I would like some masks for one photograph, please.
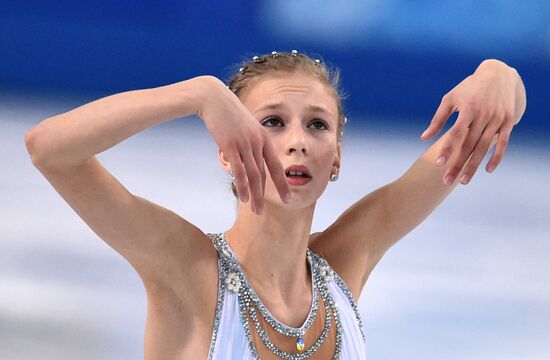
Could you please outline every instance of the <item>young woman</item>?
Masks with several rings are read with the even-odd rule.
[[[427,217],[460,182],[468,184],[491,145],[498,143],[486,169],[489,173],[501,162],[513,126],[519,121],[526,107],[525,89],[516,70],[497,60],[484,60],[475,72],[446,95],[422,138],[426,140],[439,133],[452,113],[460,112],[455,125],[435,143],[400,178],[359,199],[323,232],[310,234],[315,205],[330,180],[336,182],[341,161],[341,142],[346,119],[342,111],[337,72],[332,72],[322,63],[294,50],[290,53],[276,53],[252,58],[230,81],[228,86],[213,76],[201,76],[169,85],[108,96],[41,122],[26,134],[25,141],[33,163],[74,210],[106,242],[129,261],[142,278],[149,299],[144,351],[146,359],[279,359],[365,359],[365,338],[356,304],[370,273],[386,251]],[[150,126],[194,114],[199,115],[218,144],[220,164],[234,177],[233,192],[238,198],[238,215],[233,226],[223,233],[205,233],[175,213],[128,192],[98,161],[94,156]]]

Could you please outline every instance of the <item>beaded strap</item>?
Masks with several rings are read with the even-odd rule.
[[[366,342],[366,337],[364,331],[362,320],[360,313],[358,310],[358,306],[357,303],[353,297],[351,292],[350,290],[343,280],[336,274],[335,275],[335,281],[338,286],[339,286],[346,296],[354,312],[362,337],[364,342]]]
[[[340,288],[345,295],[353,310],[364,342],[366,342],[366,338],[363,327],[362,319],[360,313],[358,309],[358,305],[352,295],[351,291],[347,285],[336,272],[333,272],[334,279],[336,283]],[[317,253],[311,252],[315,261],[319,262],[323,262],[328,264],[325,259],[321,258]]]
[[[222,261],[218,256],[218,284],[217,301],[215,313],[214,327],[213,330],[210,345],[207,359],[212,360],[213,358],[215,345],[221,317],[223,307],[225,291],[225,286],[224,279],[225,275],[223,271]]]

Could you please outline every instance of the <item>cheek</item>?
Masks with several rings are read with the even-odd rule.
[[[334,161],[335,156],[337,156],[337,149],[336,145],[331,145],[325,147],[320,158],[322,162],[323,163],[319,165],[324,167],[330,171],[330,170]]]

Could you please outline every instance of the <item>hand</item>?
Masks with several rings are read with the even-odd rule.
[[[496,148],[486,167],[486,171],[491,173],[501,161],[508,145],[510,134],[514,125],[518,122],[525,108],[525,95],[523,84],[516,70],[497,60],[485,60],[473,74],[464,80],[444,96],[429,126],[421,136],[421,140],[428,140],[439,132],[444,126],[449,117],[455,112],[459,112],[457,120],[453,126],[448,131],[450,135],[442,147],[437,162],[437,166],[443,166],[455,151],[461,152],[449,166],[443,177],[445,184],[450,185],[463,168],[467,160],[471,157],[460,180],[461,184],[466,184],[471,180],[489,148],[494,135],[498,136]],[[462,135],[467,135],[461,143]]]
[[[264,159],[281,198],[285,202],[290,201],[290,190],[283,167],[276,155],[271,142],[264,129],[242,103],[239,98],[218,79],[211,76],[205,76],[203,80],[205,85],[204,100],[200,101],[198,113],[222,151],[228,158],[235,177],[235,185],[241,201],[247,202],[250,194],[252,198],[252,210],[259,214],[263,207],[263,200],[266,177],[264,165]]]

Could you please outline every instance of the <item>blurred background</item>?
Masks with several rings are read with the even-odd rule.
[[[312,232],[324,230],[347,208],[364,195],[400,176],[443,132],[430,142],[419,141],[443,95],[474,71],[482,60],[495,57],[518,69],[527,89],[527,112],[513,131],[505,158],[492,175],[484,172],[491,150],[468,186],[460,186],[419,226],[388,251],[366,284],[359,303],[367,337],[369,359],[550,359],[550,144],[550,122],[548,117],[550,70],[550,2],[545,0],[517,1],[492,0],[451,2],[390,0],[294,1],[229,1],[216,3],[200,1],[98,1],[90,2],[0,2],[0,191],[0,359],[142,359],[147,298],[138,276],[124,259],[99,239],[61,198],[30,162],[23,141],[24,134],[40,121],[99,98],[123,91],[160,86],[209,73],[226,81],[241,61],[260,54],[298,49],[342,70],[342,86],[349,97],[344,107],[349,121],[345,130],[342,167],[339,181],[329,185],[316,210]],[[235,201],[230,190],[230,179],[217,162],[217,146],[200,119],[191,117],[149,128],[97,157],[131,192],[169,208],[207,232],[225,232],[235,219]],[[206,176],[193,177],[189,169],[199,169]],[[445,131],[455,122],[456,115],[450,119]]]

